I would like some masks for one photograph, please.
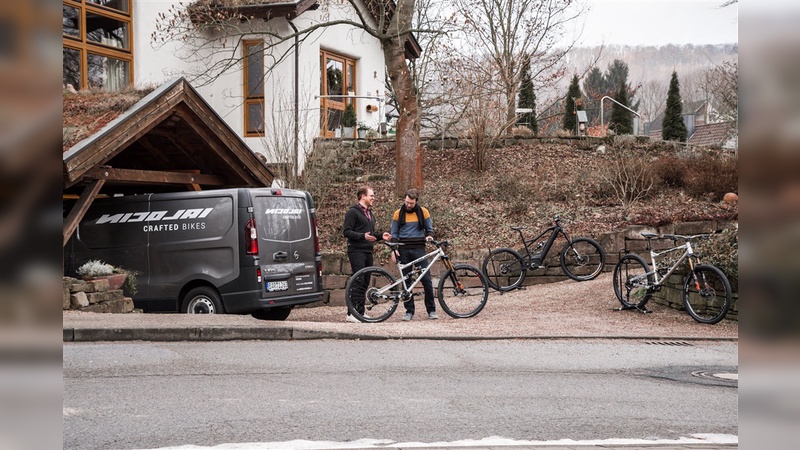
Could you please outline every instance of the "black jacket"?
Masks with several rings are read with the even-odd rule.
[[[368,220],[360,205],[356,204],[349,208],[344,217],[343,234],[348,240],[348,252],[361,252],[372,253],[374,242],[370,242],[366,240],[364,235],[368,232],[379,240],[378,241],[382,240],[382,233],[375,233],[375,215],[370,211],[372,219]]]

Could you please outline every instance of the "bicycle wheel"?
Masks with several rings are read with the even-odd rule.
[[[367,267],[358,271],[350,277],[346,285],[346,301],[348,312],[362,322],[381,322],[389,318],[397,308],[401,296],[402,288],[400,284],[382,292],[381,290],[393,284],[395,280],[391,274],[379,267]]]
[[[520,286],[523,282],[527,272],[521,256],[514,250],[507,248],[500,248],[492,251],[484,261],[482,267],[486,280],[491,288],[503,292],[513,290]]]
[[[688,274],[685,281],[683,291],[684,306],[689,315],[698,322],[706,324],[716,324],[726,316],[731,304],[731,288],[728,279],[720,269],[710,265],[697,265],[692,273]]]
[[[596,278],[603,270],[605,263],[605,254],[603,249],[600,244],[593,239],[582,237],[573,240],[571,244],[566,245],[563,249],[560,255],[560,261],[563,272],[572,279],[578,281],[586,281]]]
[[[622,306],[628,308],[635,307],[640,308],[644,306],[648,301],[653,293],[648,289],[655,281],[653,274],[648,274],[649,271],[646,263],[640,256],[633,254],[629,254],[622,257],[615,267],[613,275],[613,284],[615,293]]]
[[[477,315],[484,307],[488,298],[489,287],[485,277],[476,267],[465,264],[458,264],[442,275],[439,281],[437,294],[439,303],[443,310],[453,318],[468,318]]]

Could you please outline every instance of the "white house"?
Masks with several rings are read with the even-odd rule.
[[[297,159],[299,171],[314,138],[340,136],[340,120],[347,103],[354,103],[358,121],[375,128],[382,120],[385,73],[384,57],[380,42],[362,29],[344,24],[321,28],[297,40],[291,39],[271,47],[278,39],[261,33],[266,32],[283,37],[312,26],[340,19],[358,20],[354,7],[347,1],[312,0],[204,0],[179,2],[166,0],[63,0],[63,83],[78,90],[90,88],[117,91],[130,87],[157,86],[176,75],[186,76],[203,97],[252,150],[265,155],[268,162],[283,163]],[[223,33],[201,32],[201,41],[173,41],[159,42],[157,24],[170,16],[170,10],[184,4],[213,6],[242,14],[246,21],[232,21],[232,25],[246,31],[240,36],[223,38]],[[219,76],[205,82],[197,74],[217,74],[220,64],[235,59]],[[407,57],[419,56],[419,46],[412,37],[406,45]],[[366,20],[374,20],[365,3],[358,4]],[[334,97],[354,93],[354,98]]]

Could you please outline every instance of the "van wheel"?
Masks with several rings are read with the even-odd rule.
[[[202,286],[190,290],[184,298],[182,305],[182,312],[189,314],[220,314],[224,312],[219,294],[212,288]]]
[[[287,307],[276,307],[263,310],[255,311],[251,314],[255,319],[265,320],[282,321],[287,319],[293,309],[292,305]]]

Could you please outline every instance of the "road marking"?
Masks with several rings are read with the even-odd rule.
[[[396,442],[391,440],[371,439],[363,439],[345,442],[296,440],[283,442],[239,443],[222,444],[211,447],[187,445],[150,450],[202,450],[206,449],[221,450],[265,450],[288,449],[343,449],[354,448],[365,449],[370,448],[457,447],[513,447],[522,446],[526,447],[543,446],[603,446],[616,445],[620,446],[643,445],[680,445],[701,444],[724,445],[738,445],[738,436],[726,434],[694,434],[689,437],[681,437],[677,439],[662,439],[650,440],[621,438],[597,440],[577,440],[566,439],[546,441],[537,441],[517,440],[494,436],[476,440],[471,439],[448,442],[434,442],[430,443],[412,442]]]

